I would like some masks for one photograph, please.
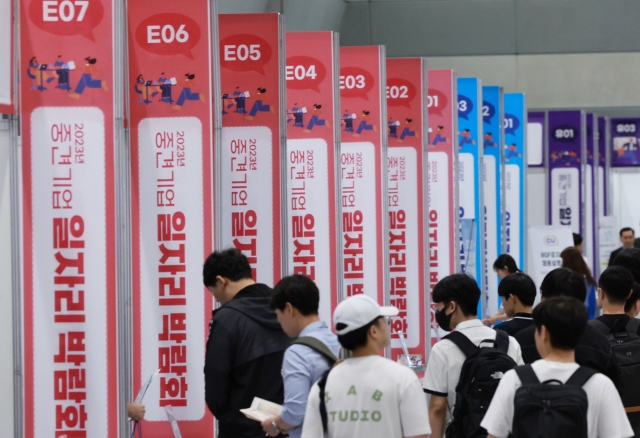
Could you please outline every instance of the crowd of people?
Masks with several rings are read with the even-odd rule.
[[[493,265],[500,280],[498,294],[502,302],[502,311],[483,320],[476,315],[481,292],[474,278],[458,273],[441,279],[433,289],[432,301],[439,330],[450,332],[432,347],[422,383],[412,368],[385,358],[380,354],[390,343],[389,319],[399,314],[396,307],[382,306],[365,295],[353,295],[338,304],[330,322],[321,320],[318,314],[320,291],[311,279],[302,275],[287,276],[272,288],[254,282],[247,258],[238,249],[217,250],[206,259],[203,270],[204,284],[220,305],[212,315],[204,368],[206,404],[218,421],[219,438],[296,437],[383,437],[404,438],[547,437],[622,438],[640,436],[640,318],[640,250],[623,245],[596,282],[580,251],[581,239],[576,234],[573,246],[562,251],[563,266],[548,273],[539,287],[540,303],[535,305],[538,292],[534,281],[519,269],[511,256],[502,254]],[[246,417],[240,410],[251,406],[254,396],[282,405],[282,412],[260,422]],[[144,416],[144,406],[129,405],[131,419],[139,422]],[[626,229],[620,233],[623,244],[627,240]]]

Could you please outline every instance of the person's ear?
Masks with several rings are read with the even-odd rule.
[[[285,313],[291,316],[292,318],[294,315],[295,309],[293,305],[291,303],[287,302],[285,305],[284,312],[282,313]]]
[[[220,282],[220,285],[224,288],[228,282],[228,280],[223,277],[219,275],[217,276],[216,277],[216,287]]]
[[[599,287],[597,290],[598,299],[602,302],[604,299],[604,295],[605,295],[602,289],[602,288]]]
[[[631,296],[633,293],[633,289],[631,289],[627,297],[626,296],[627,301]]]
[[[451,310],[450,314],[454,314],[459,307],[457,303],[458,302],[452,301],[449,303],[453,305],[452,307],[451,305],[452,311]]]
[[[546,327],[547,326],[542,325],[540,329],[540,334],[542,339],[546,344],[546,342],[550,342],[550,334]]]

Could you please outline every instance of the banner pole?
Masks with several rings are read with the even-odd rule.
[[[18,85],[19,46],[19,16],[20,0],[13,0],[13,55],[12,89],[13,93],[13,115],[9,117],[10,155],[10,189],[12,266],[11,270],[13,341],[13,373],[14,377],[13,392],[13,414],[14,420],[13,429],[15,438],[24,438],[24,416],[23,345],[23,322],[22,315],[23,309],[22,266],[21,187],[20,181],[21,175],[21,152],[19,139],[20,131],[20,120],[18,115],[20,107],[20,97]]]
[[[11,223],[12,269],[12,306],[13,328],[13,350],[14,388],[13,394],[14,438],[24,438],[23,419],[23,376],[22,301],[22,242],[21,225],[20,154],[20,147],[18,139],[19,129],[19,119],[16,115],[9,117],[10,153],[10,189]],[[17,104],[14,109],[17,113]]]
[[[122,0],[114,0],[114,66],[114,141],[116,208],[116,249],[118,353],[118,435],[126,438],[129,434],[129,426],[124,409],[129,401],[133,400],[132,349],[131,266],[131,236],[130,187],[131,183],[129,130],[125,126],[125,122],[129,117],[129,88],[125,87],[128,69],[127,42],[128,34],[126,23],[126,2]]]

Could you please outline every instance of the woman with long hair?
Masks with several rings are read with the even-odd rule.
[[[500,280],[504,279],[507,276],[516,272],[522,272],[518,268],[514,258],[508,254],[505,253],[500,255],[495,261],[492,268]],[[491,326],[499,322],[508,319],[502,307],[496,313],[487,318],[483,319],[483,323],[488,326]]]
[[[585,303],[588,311],[589,319],[594,319],[596,312],[596,293],[597,283],[592,274],[583,257],[581,252],[576,248],[574,246],[565,248],[560,255],[562,259],[562,267],[567,268],[582,276],[585,280],[585,285],[587,293]]]

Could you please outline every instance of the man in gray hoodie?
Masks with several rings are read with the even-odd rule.
[[[210,410],[219,421],[219,438],[263,438],[264,433],[259,422],[247,418],[238,410],[250,407],[253,397],[259,397],[279,404],[283,403],[284,396],[281,370],[284,353],[291,341],[282,330],[275,313],[270,307],[272,289],[265,285],[255,283],[251,276],[251,267],[246,257],[238,250],[234,248],[212,253],[205,262],[203,269],[203,283],[222,306],[213,312],[206,349],[205,368],[205,399]]]

